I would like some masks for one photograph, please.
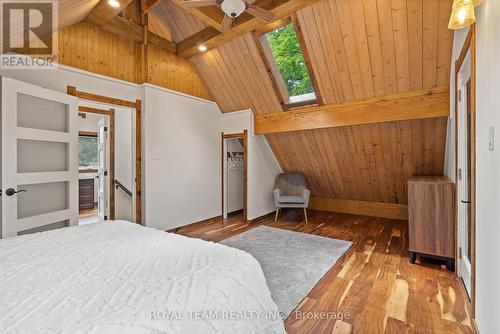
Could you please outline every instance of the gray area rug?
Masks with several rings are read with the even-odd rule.
[[[352,244],[351,242],[264,226],[260,226],[222,241],[222,244],[248,252],[256,258],[260,263],[267,281],[272,297],[285,319],[290,314],[317,283],[349,248]]]

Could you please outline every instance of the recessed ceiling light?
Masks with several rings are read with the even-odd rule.
[[[117,0],[108,0],[108,4],[113,7],[116,8],[120,7],[120,2]]]
[[[205,45],[201,45],[198,47],[199,51],[203,52],[207,51],[207,47]]]

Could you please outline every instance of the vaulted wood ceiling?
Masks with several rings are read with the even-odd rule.
[[[298,21],[302,31],[314,74],[318,82],[320,93],[325,103],[337,103],[438,86],[447,86],[449,79],[452,39],[452,33],[447,27],[452,1],[448,0],[323,0],[297,12]],[[271,82],[252,35],[248,33],[223,45],[192,58],[192,62],[211,90],[224,113],[249,108],[258,113],[274,112],[282,110],[277,96],[272,93]]]
[[[206,28],[207,24],[194,16],[176,4],[169,0],[165,0],[153,8],[150,13],[150,19],[158,25],[163,24],[164,27],[170,31],[171,36],[171,40],[177,43]]]
[[[322,0],[297,12],[296,20],[302,33],[323,102],[327,104],[357,100],[420,89],[445,86],[449,85],[452,33],[447,27],[452,0]],[[407,178],[417,174],[443,174],[447,122],[445,117],[429,119],[272,134],[266,135],[284,171],[301,171],[305,173],[314,196],[392,203],[407,203]],[[211,91],[224,113],[250,108],[256,113],[269,113],[283,110],[275,93],[270,78],[251,33],[242,36],[209,51],[191,58],[191,62]]]

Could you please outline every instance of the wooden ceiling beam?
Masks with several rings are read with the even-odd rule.
[[[140,11],[146,13],[162,2],[162,0],[140,0]]]
[[[449,116],[450,110],[450,104],[449,87],[439,87],[437,88],[420,90],[396,94],[359,101],[302,108],[287,112],[278,112],[266,114],[257,114],[254,118],[255,134],[266,134],[337,127],[379,123]]]
[[[116,16],[109,24],[102,27],[105,30],[134,41],[134,42],[143,43],[144,41],[144,31],[143,27],[127,20],[121,17]],[[147,40],[148,44],[155,45],[171,53],[176,53],[177,47],[175,43],[168,40],[149,31],[147,36]]]
[[[109,23],[125,8],[134,0],[117,0],[121,6],[115,7],[110,6],[107,0],[100,0],[99,2],[92,10],[85,19],[86,21],[99,26],[103,26]]]
[[[211,49],[238,37],[268,24],[268,23],[245,13],[237,19],[237,25],[232,29],[224,34],[220,32],[215,34],[212,29],[208,27],[192,36],[178,43],[178,54],[183,57],[190,58],[199,54],[198,46],[202,44]],[[257,2],[257,5],[274,13],[277,21],[307,6],[314,4],[320,0],[266,0]],[[182,0],[173,0],[177,2]]]
[[[198,8],[186,6],[182,6],[183,0],[173,0],[171,1],[194,16],[201,20],[207,24],[211,27],[217,29],[215,30],[221,31],[221,25],[224,14],[218,7],[214,6],[210,6]]]

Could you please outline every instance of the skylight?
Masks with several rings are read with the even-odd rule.
[[[260,37],[260,41],[263,53],[268,63],[269,69],[273,77],[274,82],[282,100],[283,104],[290,106],[296,104],[311,104],[316,102],[316,97],[311,78],[293,23],[289,23],[272,31],[264,34]]]

